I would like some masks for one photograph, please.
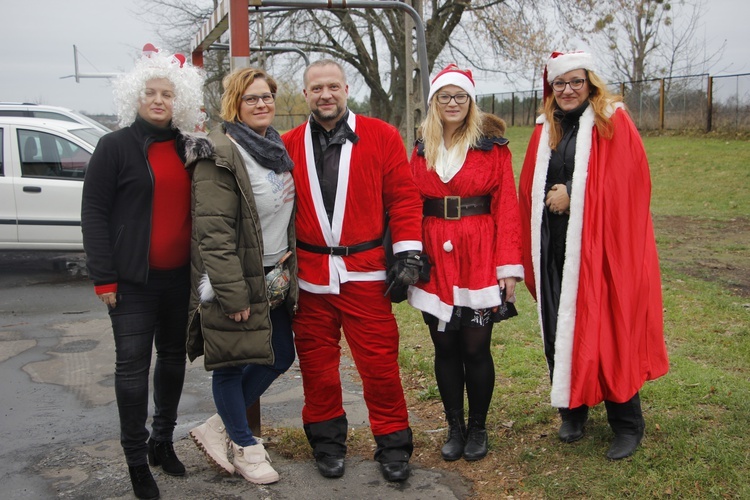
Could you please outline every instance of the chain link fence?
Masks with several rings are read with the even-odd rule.
[[[750,73],[712,77],[712,93],[713,97],[712,116],[712,129],[718,131],[750,131]]]
[[[750,73],[730,75],[712,76],[707,74],[693,75],[633,82],[610,83],[610,91],[623,96],[624,101],[637,127],[642,130],[684,130],[734,132],[750,132]],[[477,101],[482,110],[499,116],[512,126],[532,126],[541,106],[542,89],[479,95]]]

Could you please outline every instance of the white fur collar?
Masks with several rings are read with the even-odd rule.
[[[566,254],[561,289],[555,347],[554,369],[551,393],[551,404],[556,407],[568,408],[570,398],[572,359],[581,253],[581,240],[587,175],[592,142],[594,123],[594,111],[589,106],[580,117],[576,143],[575,166],[572,183],[570,215],[566,239]],[[540,239],[542,218],[545,207],[545,185],[551,152],[549,144],[549,125],[543,115],[536,121],[543,125],[537,153],[534,177],[532,187],[531,240],[533,269],[536,281],[536,296],[541,299],[541,244]],[[541,300],[537,301],[537,309],[541,325]]]

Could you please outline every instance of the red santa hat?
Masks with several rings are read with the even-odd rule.
[[[146,43],[143,47],[142,52],[144,57],[150,58],[153,55],[159,52],[159,49],[155,47],[152,43]]]
[[[428,103],[436,92],[447,85],[454,85],[459,87],[470,95],[472,100],[476,100],[476,94],[475,83],[473,79],[471,71],[467,69],[461,69],[455,64],[451,63],[436,75],[432,80],[427,101]]]
[[[595,70],[595,63],[592,54],[580,50],[575,52],[553,52],[547,61],[544,71],[544,99],[553,94],[551,84],[554,79],[570,71],[578,69]]]

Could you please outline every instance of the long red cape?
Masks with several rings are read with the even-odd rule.
[[[614,132],[612,140],[601,137],[594,126],[593,110],[589,107],[581,117],[577,143],[566,251],[555,347],[555,359],[551,395],[551,405],[558,407],[592,406],[604,400],[626,402],[639,390],[645,381],[658,378],[668,372],[668,360],[663,335],[663,318],[660,274],[650,209],[651,184],[648,163],[639,133],[623,108],[612,108]],[[545,193],[544,186],[551,151],[548,144],[548,125],[542,120],[535,130],[528,147],[520,180],[519,193],[523,241],[523,255],[526,284],[535,299],[540,295],[540,232]],[[541,325],[541,306],[537,306]]]

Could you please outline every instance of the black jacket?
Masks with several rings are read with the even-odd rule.
[[[147,158],[148,146],[158,138],[142,120],[137,119],[132,125],[106,135],[101,138],[91,158],[86,174],[83,189],[81,223],[89,276],[95,285],[129,282],[135,284],[147,283],[149,269],[148,262],[150,243],[153,189],[153,174]],[[205,139],[177,133],[175,145],[178,154],[187,168],[191,168],[198,158],[210,155],[210,143]]]

